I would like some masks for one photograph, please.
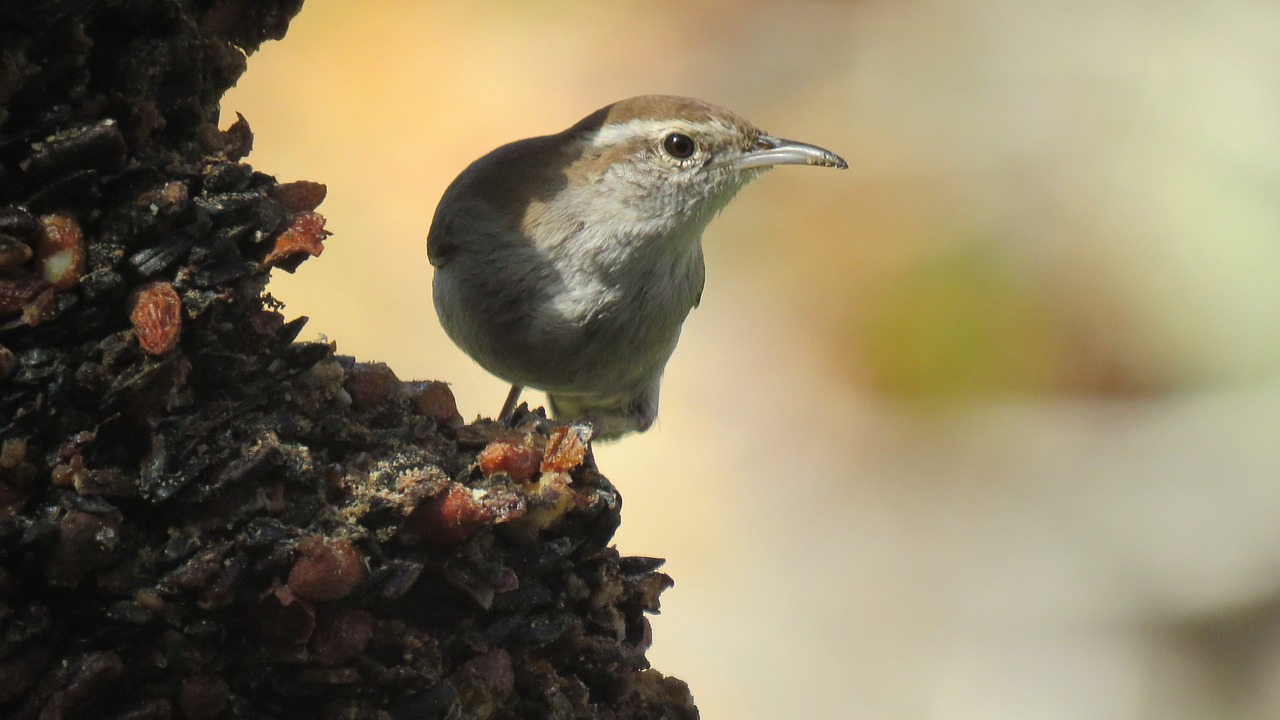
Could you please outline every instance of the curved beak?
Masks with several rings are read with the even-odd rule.
[[[734,163],[735,169],[741,170],[779,165],[809,165],[842,169],[847,169],[848,165],[845,160],[831,151],[806,143],[780,138],[761,133],[753,148],[738,158]]]

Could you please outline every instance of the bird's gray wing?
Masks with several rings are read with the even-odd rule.
[[[700,304],[701,298],[705,284],[705,270],[703,253],[699,247],[693,271],[694,275],[694,285],[696,292],[693,302],[693,308],[697,308]]]
[[[458,239],[462,233],[457,232],[457,216],[453,213],[445,213],[438,210],[427,235],[427,253],[430,264],[435,267],[442,267],[449,263],[457,253],[459,249]]]

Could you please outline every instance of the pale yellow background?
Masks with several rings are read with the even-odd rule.
[[[327,251],[270,289],[348,355],[387,362],[401,378],[449,380],[466,417],[496,412],[506,391],[447,341],[433,315],[424,240],[437,197],[465,164],[505,141],[559,130],[606,102],[649,91],[694,95],[732,108],[775,134],[820,144],[847,157],[849,172],[783,167],[748,187],[706,233],[707,288],[668,370],[657,428],[597,451],[600,465],[626,496],[621,551],[666,557],[677,586],[665,595],[650,657],[658,669],[689,681],[706,719],[849,718],[992,720],[1280,718],[1280,200],[1280,4],[1267,0],[1169,3],[1139,0],[867,0],[863,2],[349,2],[310,0],[284,42],[265,45],[224,105],[224,124],[243,112],[257,136],[252,164],[283,179],[326,182]]]

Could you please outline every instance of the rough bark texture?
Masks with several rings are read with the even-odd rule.
[[[253,143],[246,121],[217,130],[218,100],[245,68],[245,54],[284,33],[301,0],[2,0],[0,4],[0,716],[8,718],[696,718],[686,685],[647,669],[648,613],[670,581],[653,558],[622,558],[608,545],[619,520],[620,499],[594,465],[586,428],[555,426],[525,411],[514,428],[483,421],[464,426],[445,384],[400,382],[387,367],[335,356],[330,345],[294,342],[303,321],[286,321],[263,290],[272,267],[292,268],[323,249],[322,184],[281,183],[241,162]]]

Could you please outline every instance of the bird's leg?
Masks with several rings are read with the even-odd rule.
[[[499,422],[509,422],[512,418],[523,389],[523,385],[513,384],[497,418]]]

